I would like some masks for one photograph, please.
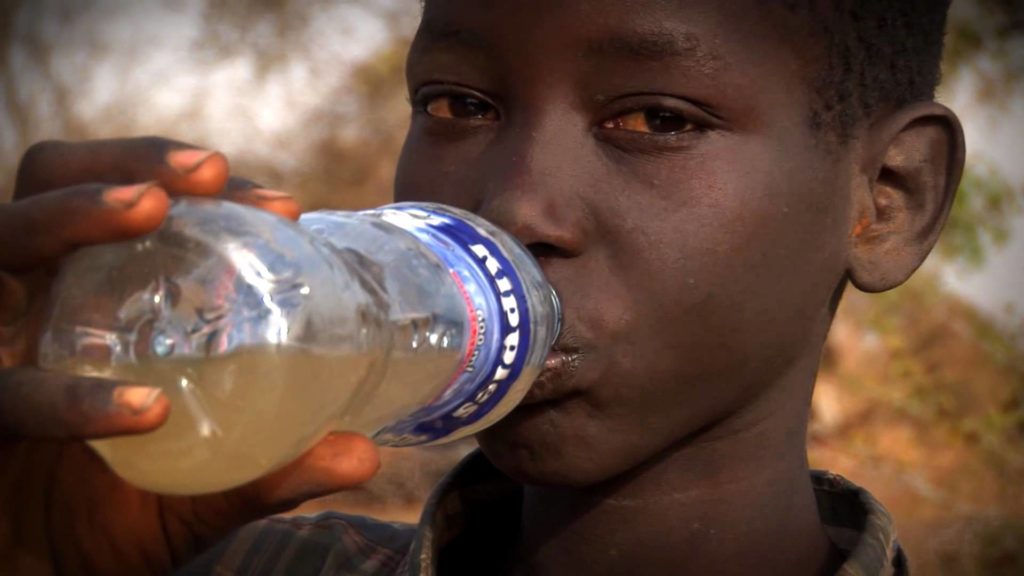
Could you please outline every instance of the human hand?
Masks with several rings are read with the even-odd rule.
[[[48,372],[35,367],[36,346],[49,287],[58,259],[80,246],[125,240],[157,229],[168,212],[171,197],[181,195],[216,196],[256,206],[295,220],[300,210],[293,197],[229,175],[228,160],[221,154],[158,137],[81,142],[44,142],[31,147],[20,161],[13,202],[0,205],[0,574],[161,574],[183,564],[238,526],[255,519],[291,508],[303,500],[357,485],[372,477],[379,465],[376,448],[367,438],[354,434],[333,434],[288,466],[267,477],[225,493],[190,497],[168,497],[141,491],[121,480],[84,444],[84,440],[153,430],[165,420],[171,407],[159,390],[140,383],[117,382]]]

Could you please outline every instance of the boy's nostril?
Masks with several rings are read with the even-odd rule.
[[[568,255],[566,251],[552,244],[541,242],[527,244],[527,248],[533,256],[533,257],[539,261],[548,258],[566,257]]]

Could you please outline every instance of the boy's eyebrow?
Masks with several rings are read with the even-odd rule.
[[[721,59],[718,55],[706,49],[696,35],[687,31],[671,30],[646,30],[632,34],[613,34],[589,40],[583,53],[586,58],[613,58],[659,62],[670,59],[684,59],[689,60],[710,71]],[[471,30],[434,25],[425,21],[421,25],[418,35],[424,44],[434,46],[449,44],[483,53],[491,52],[493,47],[488,38]]]
[[[587,57],[607,57],[658,62],[670,59],[685,59],[694,61],[700,66],[709,68],[721,61],[719,56],[707,50],[696,35],[688,32],[660,30],[629,35],[617,34],[589,40],[585,53]]]
[[[448,44],[481,52],[489,52],[492,46],[486,37],[467,29],[439,26],[423,21],[417,33],[417,39],[427,45],[434,46],[442,46]]]

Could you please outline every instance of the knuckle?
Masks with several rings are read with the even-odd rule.
[[[47,159],[53,156],[55,150],[66,145],[66,142],[59,140],[42,140],[34,143],[27,148],[21,159],[19,171],[22,172],[35,170],[40,165],[45,163]]]
[[[254,189],[263,187],[256,182],[248,179],[236,176],[230,176],[225,187],[225,192],[229,194],[234,194],[247,192]]]
[[[155,135],[143,135],[145,136],[140,136],[134,139],[136,145],[144,147],[153,150],[160,150],[169,148],[174,142],[166,138]]]
[[[65,381],[60,387],[60,400],[57,404],[61,419],[69,423],[77,425],[83,425],[87,423],[92,415],[104,404],[104,396],[109,396],[98,386],[86,385],[83,381]]]
[[[193,148],[189,144],[156,135],[144,135],[132,140],[132,145],[137,146],[146,151],[148,155],[157,160],[162,160],[167,153],[174,149],[187,148]]]
[[[150,162],[157,164],[161,163],[168,152],[179,145],[178,143],[162,137],[153,135],[147,135],[132,139],[130,145],[144,151],[143,157],[148,158]]]

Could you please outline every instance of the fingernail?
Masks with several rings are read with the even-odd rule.
[[[116,207],[123,208],[130,208],[137,204],[143,195],[151,188],[155,185],[155,182],[147,182],[147,183],[111,188],[103,192],[103,198],[105,202]]]
[[[158,388],[142,386],[120,386],[115,389],[113,396],[114,403],[121,408],[126,411],[133,414],[140,414],[145,412],[152,407],[161,394],[161,390]]]
[[[216,154],[216,152],[202,149],[180,149],[169,152],[166,157],[167,163],[179,172],[184,175],[190,174],[200,167],[207,159]]]
[[[255,188],[250,190],[246,193],[268,201],[287,199],[294,199],[293,195],[280,191],[261,188]]]

